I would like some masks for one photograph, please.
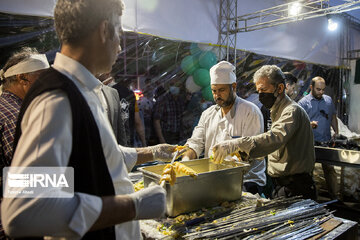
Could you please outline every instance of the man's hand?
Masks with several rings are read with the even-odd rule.
[[[164,217],[166,210],[166,190],[162,187],[158,185],[154,185],[136,192],[128,195],[132,198],[134,203],[136,214],[134,219],[137,220],[144,219],[148,219],[159,218]]]
[[[335,147],[335,140],[339,139],[340,135],[338,133],[334,133],[331,138],[330,142],[334,142],[333,143],[332,147]]]
[[[217,164],[221,164],[226,157],[226,156],[230,155],[235,152],[240,151],[242,151],[239,145],[240,145],[241,141],[240,142],[241,138],[237,139],[229,140],[227,140],[213,146],[212,150],[214,154],[214,162]]]
[[[150,147],[153,155],[153,160],[157,160],[167,162],[171,161],[174,153],[176,150],[176,145],[164,144],[160,144]]]
[[[186,151],[184,153],[181,161],[187,161],[197,158],[197,155],[195,151],[191,148],[187,146],[186,150],[185,148]]]
[[[311,121],[310,124],[313,129],[316,129],[318,125],[318,121]]]

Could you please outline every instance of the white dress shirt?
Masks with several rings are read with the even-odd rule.
[[[251,136],[263,133],[263,117],[258,107],[254,104],[236,96],[235,102],[230,111],[223,117],[220,106],[214,105],[203,112],[198,124],[194,129],[192,136],[186,143],[191,148],[195,151],[198,157],[204,151],[205,158],[209,157],[212,153],[212,146],[225,140],[229,140],[235,138],[245,136]],[[244,175],[244,182],[255,182],[260,186],[264,186],[266,182],[266,177],[265,173],[266,165],[265,161],[252,160],[251,163],[251,167],[248,173]]]
[[[2,208],[2,220],[5,230],[15,232],[15,236],[34,236],[43,235],[57,237],[66,237],[66,239],[79,239],[89,230],[99,216],[102,208],[102,202],[99,197],[87,194],[76,192],[74,198],[58,198],[48,199],[40,198],[36,199],[14,198],[3,199]],[[72,118],[69,100],[65,93],[59,90],[55,90],[40,95],[33,100],[26,111],[21,124],[22,134],[12,162],[12,166],[32,167],[37,166],[67,166],[72,148]],[[53,68],[65,75],[73,81],[87,101],[99,129],[102,146],[109,171],[112,178],[116,194],[128,194],[134,192],[133,186],[128,176],[128,172],[136,164],[137,154],[135,149],[123,147],[118,145],[106,113],[104,107],[101,96],[101,82],[97,79],[80,63],[64,55],[57,53]],[[141,235],[138,221],[131,221],[115,226],[117,239],[140,239]]]

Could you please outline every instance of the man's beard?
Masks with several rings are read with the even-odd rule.
[[[218,106],[222,107],[226,107],[230,106],[234,103],[235,99],[235,97],[233,93],[233,91],[231,88],[230,93],[227,99],[226,100],[220,99],[222,98],[217,98],[215,101]],[[221,103],[219,103],[219,99],[220,100],[224,101]]]
[[[320,100],[322,97],[322,95],[316,94],[312,92],[312,95],[315,99]]]

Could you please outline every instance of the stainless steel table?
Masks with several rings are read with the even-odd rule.
[[[349,150],[345,149],[334,148],[315,146],[315,149],[316,161],[322,163],[326,163],[332,165],[340,166],[344,166],[356,168],[360,168],[360,151]]]
[[[360,151],[358,151],[336,148],[331,148],[327,147],[315,146],[315,150],[316,162],[329,164],[330,165],[340,166],[341,168],[340,181],[340,192],[341,196],[339,197],[343,198],[344,188],[344,167],[358,168],[359,170],[360,166]]]

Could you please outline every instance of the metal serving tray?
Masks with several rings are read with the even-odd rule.
[[[198,174],[197,178],[195,179],[189,176],[181,174],[177,176],[175,184],[172,186],[168,183],[164,184],[167,192],[167,214],[170,216],[176,216],[180,214],[197,210],[206,207],[216,206],[225,201],[231,201],[240,199],[242,194],[243,176],[248,170],[250,165],[245,163],[237,164],[241,166],[233,167],[229,165],[222,164],[218,165],[213,163],[208,158],[204,159],[199,159],[188,161],[183,163],[195,170]],[[146,187],[152,182],[159,183],[162,171],[165,165],[158,165],[145,167],[138,169],[143,173],[144,179],[144,186]]]

